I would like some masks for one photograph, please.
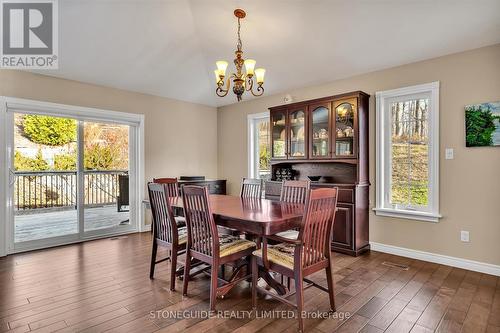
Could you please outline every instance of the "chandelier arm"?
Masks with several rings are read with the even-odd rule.
[[[247,76],[246,79],[246,89],[244,90],[248,91],[252,91],[253,87],[253,85],[254,83],[252,78]]]
[[[228,77],[225,86],[222,78],[221,80],[220,80],[216,89],[216,92],[217,96],[221,97],[225,97],[228,93],[230,89],[230,77]],[[226,87],[224,90],[224,86]]]
[[[258,86],[256,90],[258,92],[254,92],[252,88],[252,90],[250,90],[253,96],[258,97],[258,96],[262,96],[264,92],[264,87],[263,89],[262,84],[258,84]]]
[[[220,97],[224,97],[228,94],[229,90],[228,88],[228,90],[224,90],[219,87],[217,87],[216,90],[216,95]]]

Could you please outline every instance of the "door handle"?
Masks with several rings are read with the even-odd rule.
[[[13,169],[9,168],[9,187],[12,187],[15,183],[16,178],[15,173],[11,170]]]

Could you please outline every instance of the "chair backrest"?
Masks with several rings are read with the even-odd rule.
[[[262,180],[260,179],[243,178],[241,185],[240,196],[243,198],[256,198],[260,199],[262,196]]]
[[[287,180],[283,182],[281,190],[280,201],[284,202],[297,203],[305,203],[307,195],[309,191],[310,185],[310,181],[306,180],[299,181],[295,180]]]
[[[148,183],[148,190],[152,215],[153,237],[164,242],[173,244],[178,242],[178,231],[172,208],[168,200],[167,189],[166,185],[155,183]]]
[[[177,178],[157,178],[153,179],[153,183],[163,184],[166,186],[167,192],[167,196],[170,197],[175,197],[179,196],[179,191],[178,182]]]
[[[184,212],[186,220],[188,236],[188,249],[211,257],[215,257],[219,255],[219,243],[217,227],[215,223],[209,202],[209,195],[207,187],[201,186],[185,185],[182,192],[183,198]]]
[[[319,188],[321,189],[310,190],[307,196],[302,226],[300,229],[298,239],[301,239],[303,243],[302,254],[302,264],[304,268],[330,257],[330,247],[332,230],[335,216],[337,201],[337,188]]]

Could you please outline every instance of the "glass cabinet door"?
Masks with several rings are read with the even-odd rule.
[[[272,158],[286,158],[286,111],[278,112],[271,112],[272,134]]]
[[[289,140],[290,144],[289,149],[289,158],[304,158],[306,155],[306,112],[302,109],[297,110],[289,111]]]
[[[311,107],[311,129],[312,127],[311,136],[312,134],[311,143],[311,150],[310,154],[311,158],[326,158],[330,156],[330,129],[329,131],[330,123],[330,109],[328,104],[324,104],[326,105],[314,106]]]
[[[356,101],[352,99],[336,103],[334,111],[335,117],[334,131],[333,134],[335,137],[335,155],[338,157],[349,157],[354,156],[355,140],[355,130],[354,125],[355,121]]]

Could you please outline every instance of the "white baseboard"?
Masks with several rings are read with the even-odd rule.
[[[150,232],[151,230],[151,224],[147,224],[149,225],[142,225],[141,228],[140,232]]]
[[[389,245],[374,242],[370,242],[371,250],[377,251],[410,258],[436,263],[469,270],[493,275],[500,276],[500,266],[492,264],[454,257],[433,253]]]

